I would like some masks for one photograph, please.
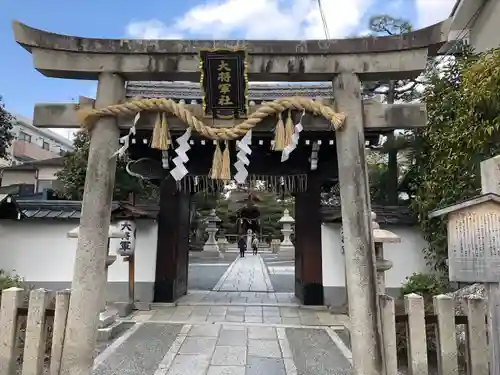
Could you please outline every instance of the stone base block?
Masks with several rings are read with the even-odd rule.
[[[98,329],[98,333],[97,340],[100,341],[108,341],[113,339],[116,335],[119,330],[119,329],[124,322],[120,321],[116,321],[111,325],[107,327]]]
[[[203,247],[203,252],[214,252],[219,253],[219,246],[216,244],[205,244]]]
[[[279,249],[279,253],[286,254],[294,254],[295,252],[295,247],[292,245],[280,245]]]
[[[105,310],[105,311],[100,313],[99,316],[99,328],[105,328],[111,325],[116,322],[117,315],[116,311]]]
[[[151,309],[151,303],[147,302],[135,302],[135,309],[141,311],[150,311]]]
[[[126,317],[130,315],[134,309],[135,305],[134,303],[126,302],[116,302],[114,305],[118,312],[118,316],[121,317]]]
[[[205,259],[218,258],[223,258],[223,253],[222,253],[217,250],[218,251],[208,250],[203,250],[201,253],[197,254],[197,257]]]

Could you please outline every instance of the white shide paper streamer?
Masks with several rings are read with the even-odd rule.
[[[132,127],[129,129],[129,133],[119,139],[119,143],[124,145],[121,147],[114,153],[113,154],[111,158],[117,156],[121,158],[124,157],[125,153],[127,150],[130,144],[130,138],[132,135],[136,135],[136,125],[140,117],[140,112],[138,112],[135,116],[134,118]]]
[[[190,150],[189,139],[191,135],[191,128],[189,127],[184,134],[180,137],[175,140],[179,146],[174,150],[177,155],[172,161],[176,167],[171,170],[170,172],[173,178],[177,181],[179,181],[188,174],[188,170],[186,168],[184,164],[188,162],[189,159],[186,152]]]
[[[239,151],[237,154],[237,161],[233,164],[237,172],[234,176],[235,181],[239,184],[243,184],[246,180],[248,176],[248,172],[246,168],[249,165],[250,161],[247,156],[253,153],[250,147],[252,137],[252,133],[250,129],[240,141],[236,141],[236,145]]]

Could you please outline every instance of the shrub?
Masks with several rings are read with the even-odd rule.
[[[426,302],[436,295],[448,292],[449,285],[446,279],[441,276],[437,274],[415,273],[409,277],[406,277],[406,281],[402,284],[401,291],[401,297],[404,297],[404,295],[414,293],[420,295],[426,299]]]
[[[24,283],[24,279],[20,276],[16,274],[13,275],[6,271],[2,269],[0,269],[0,294],[2,290],[7,289],[13,287],[23,287]]]

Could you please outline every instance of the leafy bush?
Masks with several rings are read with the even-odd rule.
[[[24,279],[20,276],[16,274],[13,275],[6,271],[2,269],[0,269],[0,294],[2,290],[7,289],[13,287],[22,287],[24,284]]]
[[[415,195],[411,205],[413,212],[418,216],[420,227],[429,245],[425,252],[426,258],[436,271],[447,272],[447,241],[445,220],[441,218],[428,218],[429,212],[481,194],[480,162],[500,153],[500,48],[476,56],[470,49],[466,49],[448,63],[433,71],[429,78],[423,97],[428,113],[428,125],[424,128],[416,131],[414,146],[415,162],[412,167],[414,180],[411,184]]]
[[[402,284],[401,291],[401,297],[404,297],[404,295],[414,293],[419,295],[423,297],[427,300],[432,298],[433,296],[448,292],[448,284],[446,280],[441,276],[437,274],[415,273],[411,277],[406,277],[406,281]]]

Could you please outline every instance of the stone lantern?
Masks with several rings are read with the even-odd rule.
[[[278,221],[283,225],[283,229],[281,231],[283,234],[283,241],[281,242],[279,252],[285,252],[294,253],[294,246],[291,241],[290,237],[293,232],[292,225],[295,221],[293,217],[290,216],[288,209],[285,209],[283,217]]]
[[[392,268],[393,264],[390,260],[384,259],[383,249],[384,243],[400,243],[401,239],[395,234],[387,230],[380,229],[379,225],[376,221],[376,214],[372,211],[371,216],[373,233],[373,237],[375,246],[376,268],[377,274],[377,289],[379,294],[385,294],[385,272]]]
[[[104,290],[99,317],[98,336],[98,340],[107,340],[112,335],[113,329],[113,325],[116,321],[116,317],[117,315],[115,311],[106,311],[106,293]],[[117,257],[116,255],[110,255],[109,252],[110,239],[117,239],[122,238],[123,234],[120,229],[110,224],[108,234],[108,244],[106,261],[105,266],[105,279],[107,284],[108,274],[108,268],[116,261]],[[77,227],[67,232],[67,238],[79,238],[79,227]]]
[[[211,252],[215,252],[219,253],[219,247],[216,240],[215,235],[218,231],[217,224],[221,222],[221,220],[216,214],[215,209],[213,209],[205,220],[207,224],[206,231],[209,236],[203,247],[203,251]]]

